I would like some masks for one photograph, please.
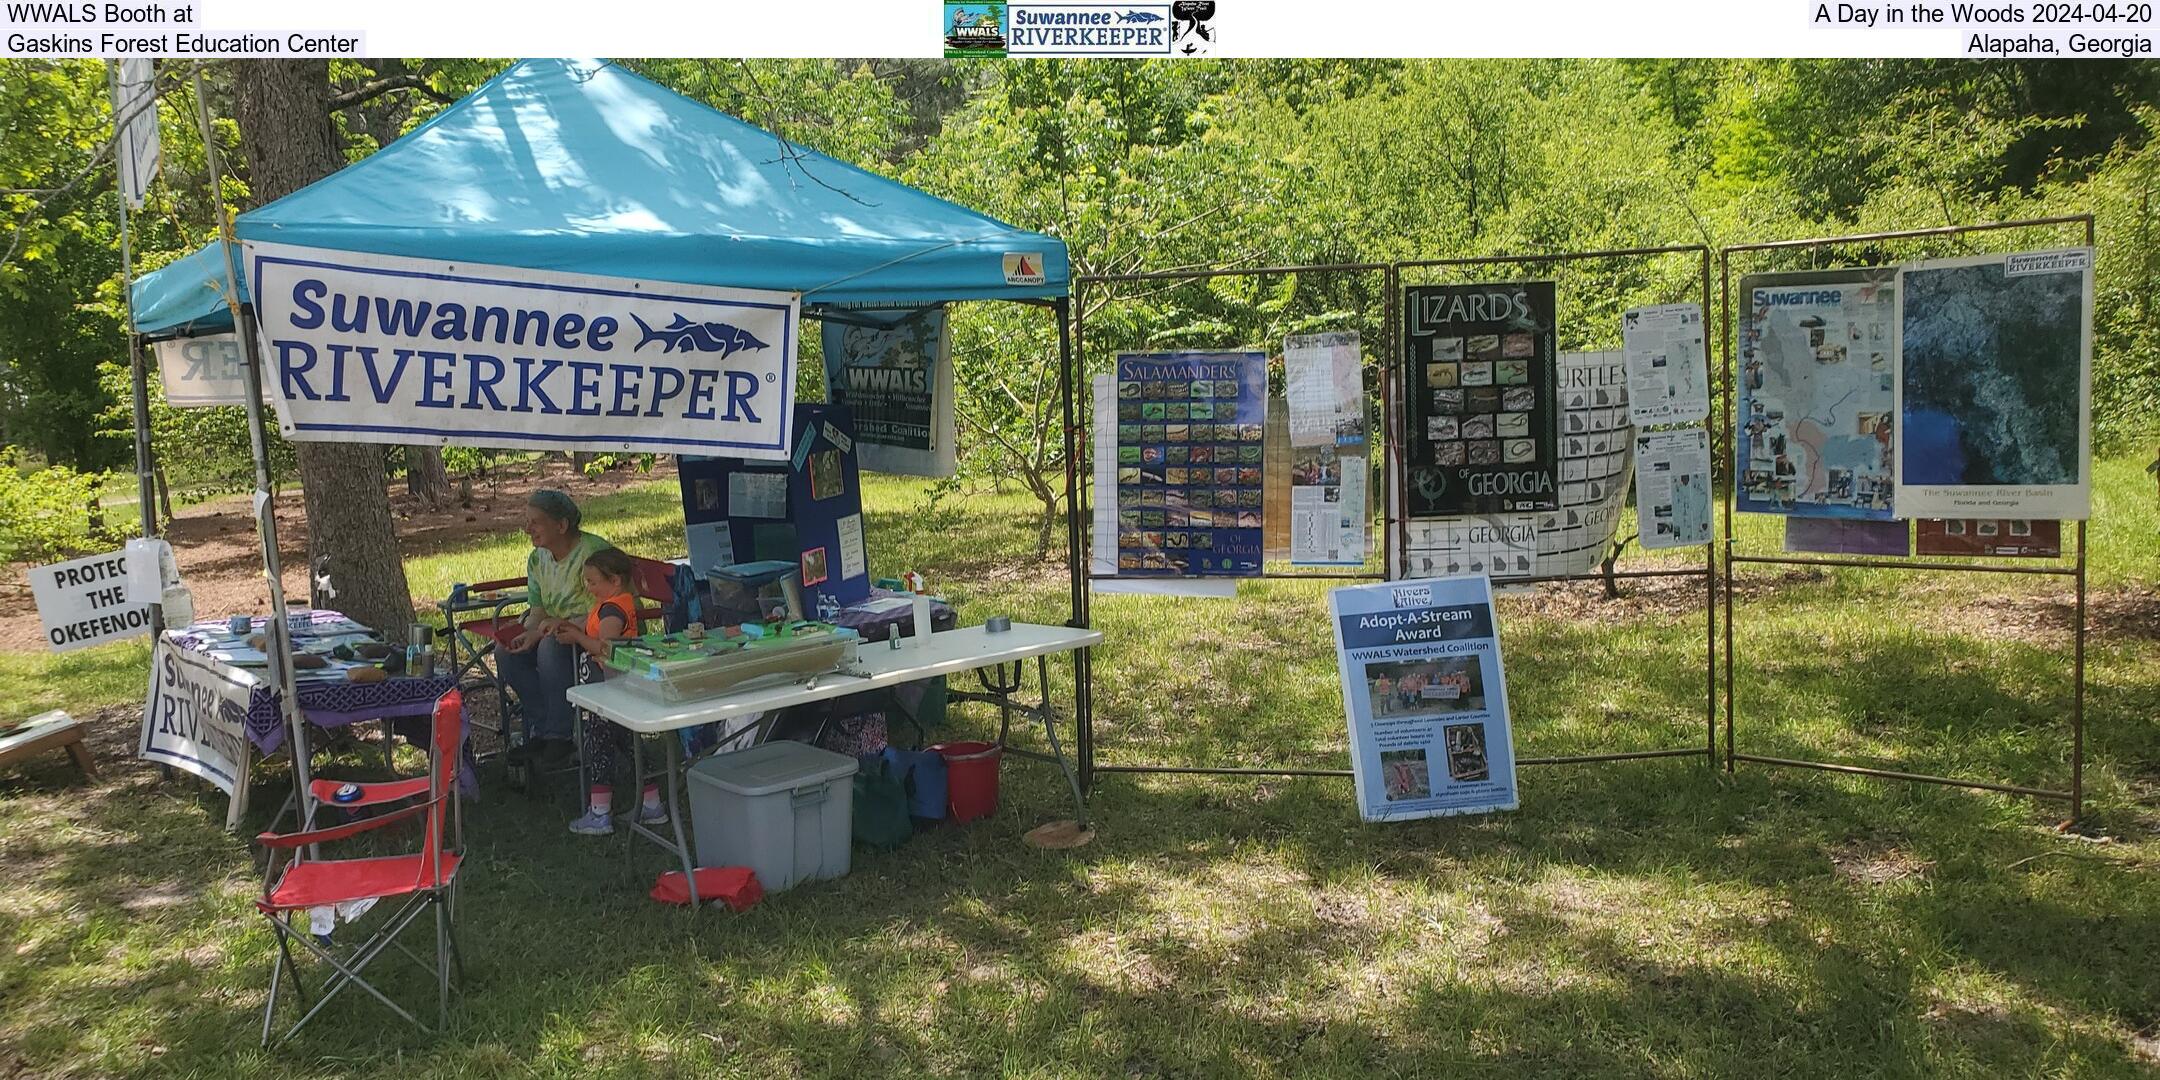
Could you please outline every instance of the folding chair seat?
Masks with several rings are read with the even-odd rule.
[[[463,852],[445,845],[447,822],[460,814],[455,782],[465,729],[462,692],[454,689],[436,701],[428,777],[421,778],[423,801],[412,802],[411,780],[372,785],[363,802],[339,804],[385,806],[403,795],[409,804],[389,812],[332,827],[259,835],[256,841],[271,852],[263,891],[254,906],[272,925],[278,948],[263,1016],[262,1041],[266,1047],[298,1032],[347,988],[356,986],[423,1031],[439,1031],[448,1025],[450,995],[454,982],[463,982],[462,963],[454,936],[455,890]],[[370,964],[393,947],[437,978],[438,1026],[431,1028],[364,978]],[[309,925],[313,910],[366,900],[399,901],[361,944],[341,954],[326,934],[318,937]],[[311,858],[309,850],[411,819],[423,822],[422,848],[414,853],[346,859]],[[311,1006],[292,947],[296,944],[334,971]],[[271,1033],[284,982],[288,975],[306,1011],[274,1041]],[[432,963],[400,940],[401,933],[430,912],[435,926],[435,948]],[[290,855],[280,868],[278,852]]]

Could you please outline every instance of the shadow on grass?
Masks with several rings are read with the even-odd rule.
[[[453,1072],[691,1071],[756,1063],[769,1073],[1408,1074],[1483,1068],[1535,1075],[1738,1075],[1774,1056],[1802,1075],[2025,1072],[2073,1061],[2089,1076],[2137,1071],[2118,1033],[2150,1021],[2160,990],[2147,950],[2160,935],[2160,892],[2134,872],[2083,862],[2012,866],[2059,847],[2013,800],[1753,770],[1730,778],[1685,761],[1526,770],[1520,814],[1361,827],[1340,782],[1107,778],[1095,799],[1101,837],[1078,852],[1035,852],[1017,833],[1064,808],[1053,772],[1016,763],[1006,770],[1007,806],[990,822],[930,831],[893,854],[861,854],[850,877],[776,896],[745,915],[665,911],[641,897],[660,860],[622,837],[596,842],[565,836],[559,804],[494,793],[475,809],[461,930],[475,976],[461,1030],[439,1041],[413,1037],[376,1005],[356,998],[290,1049],[264,1057],[252,1049],[271,942],[247,907],[246,855],[192,800],[174,799],[138,768],[86,800],[64,834],[36,843],[10,829],[9,856],[26,880],[6,919],[13,1051],[33,1073],[66,1061],[104,1073],[203,1068],[257,1075],[410,1063]],[[1844,872],[1838,851],[1922,869],[1880,881]],[[9,806],[77,797],[40,769]],[[412,970],[384,972],[391,992],[426,997],[428,982]],[[169,904],[130,906],[149,866]]]

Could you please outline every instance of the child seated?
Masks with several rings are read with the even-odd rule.
[[[630,556],[610,547],[590,554],[583,567],[583,581],[595,602],[582,627],[566,621],[554,631],[557,640],[578,648],[578,683],[598,682],[605,677],[604,661],[616,642],[636,635],[636,598],[632,591],[634,567]],[[584,774],[589,787],[588,813],[570,823],[569,830],[578,835],[607,835],[612,833],[612,785],[617,748],[629,732],[608,720],[583,712]],[[637,820],[642,824],[663,824],[668,819],[655,784],[645,785]]]

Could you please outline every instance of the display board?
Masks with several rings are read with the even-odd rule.
[[[1896,317],[1898,512],[1899,517],[1960,517],[2086,519],[2090,510],[2090,407],[2094,250],[2084,249],[1985,255],[1906,264],[1899,272]]]
[[[1914,523],[1915,544],[1919,554],[1926,555],[2034,558],[2059,558],[2062,554],[2062,530],[2060,521],[2020,519],[1921,519]]]
[[[1330,602],[1359,812],[1367,822],[1515,809],[1518,803],[1507,693],[1489,578],[1473,576],[1361,585],[1330,590]]]
[[[1783,550],[1788,553],[1814,553],[1848,555],[1903,556],[1911,554],[1910,529],[1907,522],[1822,518],[1788,517],[1784,523]]]
[[[823,323],[822,352],[829,401],[848,406],[855,421],[858,465],[865,470],[947,478],[956,471],[956,425],[950,327],[944,305],[895,309],[836,305]]]
[[[1294,565],[1363,565],[1367,548],[1369,451],[1359,335],[1355,331],[1287,336],[1283,348],[1290,451],[1291,561]]]
[[[1888,520],[1895,495],[1891,450],[1895,425],[1894,384],[1895,267],[1747,275],[1739,283],[1738,337],[1737,511]]]
[[[854,459],[861,445],[850,432],[851,420],[846,406],[806,403],[794,407],[795,448],[789,460],[778,462],[684,456],[677,467],[692,569],[705,577],[716,567],[768,560],[795,561],[801,569],[805,603],[813,610],[821,594],[844,606],[868,598],[869,582],[858,468]]]
[[[1561,507],[1551,512],[1405,520],[1405,577],[1482,573],[1498,579],[1538,576],[1571,576],[1593,572],[1610,550],[1631,484],[1634,428],[1630,425],[1627,373],[1621,352],[1561,353],[1559,360]]]
[[[1405,291],[1407,401],[1404,408],[1407,460],[1406,510],[1411,518],[1558,510],[1560,506],[1554,283],[1548,281],[1408,287]]]
[[[1266,356],[1256,351],[1119,354],[1116,365],[1116,492],[1117,573],[1122,576],[1258,576],[1263,563],[1263,430],[1266,412]]]

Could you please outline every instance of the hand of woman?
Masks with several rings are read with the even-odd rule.
[[[531,651],[544,635],[543,628],[536,626],[525,629],[515,636],[507,646],[508,650],[514,653],[523,653]]]

